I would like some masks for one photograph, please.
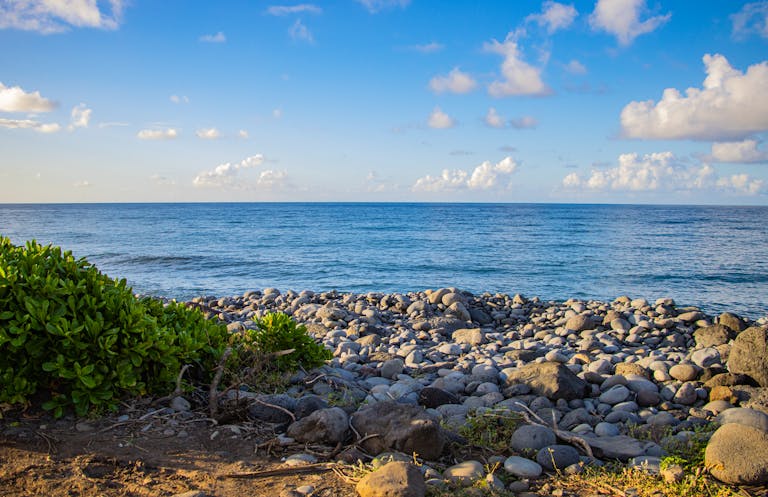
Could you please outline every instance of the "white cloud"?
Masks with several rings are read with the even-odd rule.
[[[273,118],[277,119],[281,119],[283,115],[283,111],[282,108],[275,108],[274,110],[273,108],[272,114]]]
[[[632,138],[661,139],[694,139],[723,141],[744,138],[754,133],[768,129],[768,98],[760,98],[768,87],[768,62],[764,61],[749,67],[745,73],[731,67],[724,55],[707,55],[703,57],[707,75],[702,88],[688,88],[684,96],[674,88],[665,89],[661,99],[657,104],[651,100],[630,102],[621,112],[621,123],[624,136]]]
[[[501,128],[505,127],[505,123],[504,119],[498,114],[495,108],[490,107],[484,119],[485,122],[488,126],[496,128]]]
[[[196,137],[203,139],[216,139],[220,137],[220,133],[218,129],[214,128],[203,128],[205,129],[200,129],[196,131]]]
[[[572,74],[582,75],[588,72],[586,67],[582,63],[577,60],[573,59],[567,64],[564,67],[566,71]]]
[[[293,40],[298,41],[304,41],[310,43],[314,43],[314,38],[310,30],[302,23],[300,19],[296,19],[294,23],[289,29],[289,34]]]
[[[220,31],[214,34],[210,34],[204,35],[199,38],[199,41],[209,43],[222,43],[226,42],[226,37],[224,33]]]
[[[174,94],[169,97],[171,102],[172,102],[176,104],[182,104],[180,103],[188,104],[190,99],[186,96],[182,96],[176,95]]]
[[[578,13],[573,5],[567,5],[552,1],[548,1],[543,3],[543,9],[541,14],[532,14],[526,17],[526,22],[534,22],[541,26],[546,26],[547,31],[550,35],[558,30],[567,28],[572,24]]]
[[[409,49],[425,54],[429,54],[438,52],[444,49],[444,45],[436,42],[432,42],[424,44],[416,45],[412,45]]]
[[[0,118],[0,127],[12,129],[31,129],[38,132],[45,133],[51,133],[58,132],[62,127],[56,123],[43,123],[30,119],[20,120]]]
[[[410,3],[411,0],[357,0],[357,2],[363,5],[370,13],[374,14],[386,9],[398,7],[403,8],[407,7]]]
[[[321,14],[323,9],[313,4],[297,4],[299,5],[283,6],[271,6],[267,8],[267,13],[274,16],[282,16],[305,13],[316,14]]]
[[[435,107],[429,117],[428,122],[429,127],[439,129],[451,128],[455,125],[455,121],[438,107]]]
[[[535,128],[538,124],[538,120],[531,116],[521,116],[523,117],[512,119],[510,122],[510,126],[516,129],[531,129]]]
[[[193,185],[197,187],[228,188],[243,188],[256,187],[274,189],[286,187],[288,177],[287,172],[283,171],[267,170],[261,171],[254,182],[247,182],[242,180],[239,176],[240,171],[255,168],[263,164],[264,159],[261,153],[253,156],[248,157],[237,163],[224,163],[217,166],[212,170],[203,172],[197,175],[193,181]]]
[[[713,162],[728,163],[768,163],[768,150],[758,149],[758,142],[755,140],[746,140],[739,142],[720,142],[712,144],[712,150],[710,158]]]
[[[484,50],[504,56],[500,70],[505,80],[492,82],[488,88],[490,94],[495,97],[500,97],[520,95],[543,95],[548,94],[552,91],[544,84],[541,78],[541,69],[532,66],[522,59],[518,46],[515,33],[511,31],[503,43],[494,40],[484,44]]]
[[[86,107],[87,104],[81,103],[77,106],[73,107],[71,114],[71,122],[68,128],[70,131],[76,128],[87,128],[89,124],[92,112],[92,109]]]
[[[668,21],[671,17],[671,13],[652,17],[642,21],[639,19],[646,10],[645,0],[598,0],[594,10],[589,19],[590,24],[594,30],[602,30],[616,36],[621,45],[629,45],[636,37],[653,31]]]
[[[165,140],[174,139],[178,137],[179,133],[175,128],[168,128],[166,129],[148,129],[140,130],[137,134],[137,138],[145,140]]]
[[[249,138],[249,134],[247,130],[239,130],[238,135],[239,137],[243,139],[247,139]]]
[[[508,187],[508,181],[502,182],[517,170],[517,163],[510,157],[506,157],[495,164],[485,161],[479,165],[470,173],[464,170],[458,169],[452,170],[444,169],[440,176],[435,177],[428,175],[418,179],[412,187],[413,191],[435,192],[465,190],[488,190],[500,187]]]
[[[0,82],[0,111],[5,112],[47,112],[51,111],[56,107],[56,103],[42,97],[39,91],[31,92],[26,92],[20,86],[8,87]]]
[[[72,27],[89,27],[114,30],[118,27],[122,17],[123,5],[123,0],[111,0],[107,2],[99,2],[103,5],[108,2],[110,7],[109,11],[102,12],[96,0],[11,0],[0,2],[0,29],[12,28],[48,34],[66,31]]]
[[[764,182],[744,175],[738,175],[720,178],[710,164],[686,164],[676,158],[672,152],[660,152],[640,156],[635,153],[619,155],[618,166],[605,169],[593,169],[588,177],[582,177],[575,173],[568,174],[562,181],[562,186],[567,189],[584,189],[593,191],[664,192],[703,190],[726,190],[738,193],[755,194],[764,190]]]
[[[742,39],[754,33],[764,38],[768,38],[768,1],[761,1],[744,5],[738,13],[731,15],[734,37],[738,39]]]
[[[476,88],[477,82],[467,73],[462,72],[458,67],[454,67],[447,76],[436,76],[431,79],[429,85],[430,89],[436,93],[441,93],[448,92],[462,94],[470,92]]]
[[[75,183],[72,185],[76,188],[89,188],[93,186],[93,185],[90,181],[86,180],[82,180]]]

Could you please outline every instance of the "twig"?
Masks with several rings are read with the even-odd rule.
[[[295,415],[289,410],[278,405],[268,403],[257,398],[253,397],[248,400],[283,412],[289,416],[294,423],[296,420]]]
[[[227,478],[261,478],[279,476],[286,476],[298,474],[332,471],[335,465],[330,465],[327,463],[322,463],[320,464],[314,464],[292,468],[286,468],[271,470],[254,472],[226,474],[221,476]]]
[[[232,347],[227,347],[223,353],[216,368],[217,369],[209,390],[209,406],[210,418],[216,419],[218,407],[218,401],[219,397],[218,392],[218,386],[221,380],[223,373],[225,364],[227,360],[232,353]]]

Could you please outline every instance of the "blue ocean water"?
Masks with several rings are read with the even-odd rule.
[[[59,245],[88,260],[113,277],[126,278],[136,292],[180,299],[203,295],[227,296],[264,288],[393,292],[452,286],[475,292],[519,293],[548,300],[585,299],[611,300],[620,295],[649,298],[673,297],[679,305],[696,305],[711,313],[727,310],[754,318],[768,315],[768,207],[585,205],[535,204],[374,204],[297,203],[207,204],[132,204],[0,205],[0,233],[19,245],[29,239]]]

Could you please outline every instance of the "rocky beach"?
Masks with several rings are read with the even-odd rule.
[[[361,479],[356,487],[360,496],[421,496],[431,487],[469,486],[481,479],[494,488],[522,495],[536,495],[537,481],[549,474],[578,474],[591,465],[618,463],[662,476],[672,483],[685,477],[680,466],[659,467],[669,443],[686,444],[705,436],[705,464],[714,477],[727,484],[759,487],[768,484],[768,316],[752,321],[728,312],[713,317],[694,307],[678,307],[672,299],[661,298],[653,302],[621,296],[610,302],[568,300],[557,302],[504,294],[474,295],[452,287],[404,294],[279,291],[272,288],[227,298],[200,297],[188,303],[225,322],[233,334],[253,326],[253,320],[269,312],[284,312],[303,325],[316,340],[334,352],[326,367],[293,375],[286,392],[266,395],[246,390],[229,392],[229,399],[247,400],[250,420],[273,424],[280,444],[317,444],[337,448],[331,456],[348,462],[394,460]],[[522,418],[505,447],[479,460],[453,460],[445,464],[449,445],[472,443],[460,434],[471,418],[486,414]],[[319,461],[315,454],[298,452],[287,458],[286,464],[312,464]],[[657,442],[646,435],[651,432],[664,434]]]

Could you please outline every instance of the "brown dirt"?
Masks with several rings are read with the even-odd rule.
[[[337,475],[325,464],[290,468],[281,462],[281,457],[308,450],[302,446],[278,447],[274,440],[274,433],[270,427],[250,424],[215,425],[201,413],[186,417],[161,411],[148,417],[145,409],[128,408],[119,414],[131,416],[128,421],[115,415],[82,421],[71,418],[55,420],[44,414],[6,412],[0,422],[0,494],[4,497],[29,496],[104,496],[157,497],[196,492],[207,497],[291,496],[290,490],[303,485],[314,486],[313,497],[355,497],[354,486]],[[309,450],[330,452],[332,448],[313,447]],[[275,470],[284,472],[265,476],[263,472]],[[186,436],[179,436],[180,431],[186,432]]]

